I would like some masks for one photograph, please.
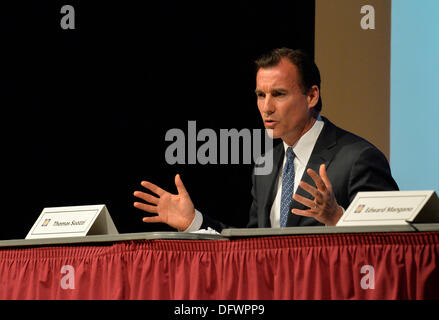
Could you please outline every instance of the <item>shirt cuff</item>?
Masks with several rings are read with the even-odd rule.
[[[344,207],[340,206],[342,208],[343,212],[342,217],[344,215],[346,211]],[[338,220],[337,223],[334,225],[337,226]],[[339,222],[341,218],[340,216],[339,220]]]
[[[185,230],[182,232],[191,232],[198,231],[200,228],[203,222],[203,217],[201,213],[196,209],[195,210],[195,216],[190,226]]]

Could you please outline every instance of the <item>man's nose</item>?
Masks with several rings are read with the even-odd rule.
[[[263,103],[262,107],[262,111],[266,114],[272,114],[275,110],[274,102],[271,97],[267,95],[264,100]]]

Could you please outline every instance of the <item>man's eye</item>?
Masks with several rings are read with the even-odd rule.
[[[265,94],[261,93],[258,93],[256,94],[258,98],[262,98],[265,97]]]
[[[285,95],[283,92],[273,92],[272,95],[273,97],[277,97]]]

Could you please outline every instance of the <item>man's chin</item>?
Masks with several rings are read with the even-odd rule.
[[[278,139],[282,137],[274,130],[270,128],[265,128],[268,136],[272,139]]]

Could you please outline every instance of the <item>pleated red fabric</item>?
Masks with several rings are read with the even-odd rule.
[[[329,235],[308,235],[254,238],[233,240],[155,240],[127,241],[104,245],[82,245],[5,249],[0,249],[0,299],[177,299],[230,300],[301,299],[439,299],[439,232],[425,232],[420,233],[333,234]]]

